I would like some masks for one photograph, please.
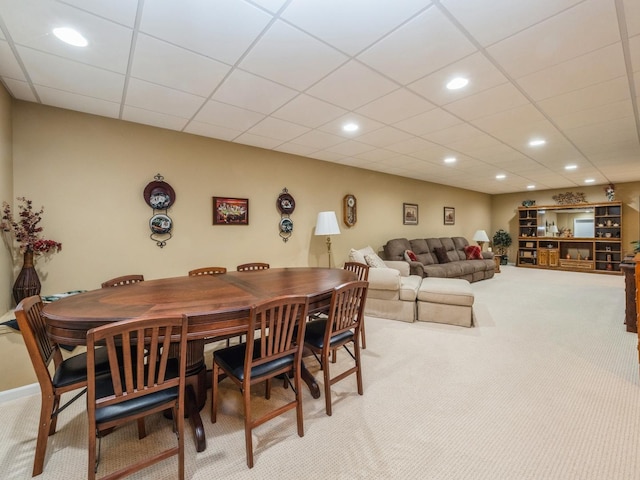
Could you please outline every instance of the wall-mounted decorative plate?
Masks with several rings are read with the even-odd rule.
[[[149,223],[152,233],[157,234],[167,234],[171,232],[172,226],[172,220],[167,215],[161,214],[156,214],[151,218]]]
[[[290,218],[286,217],[281,219],[280,224],[280,232],[290,234],[293,230],[293,223]]]
[[[151,208],[156,209],[166,209],[170,207],[175,200],[175,193],[172,187],[167,183],[163,181],[153,181],[146,186],[144,192],[144,199]]]
[[[292,196],[288,193],[283,193],[278,196],[277,202],[277,207],[281,214],[291,214],[295,209],[295,201]]]

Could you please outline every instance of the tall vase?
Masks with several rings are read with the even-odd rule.
[[[23,266],[13,286],[13,296],[17,304],[24,298],[34,295],[39,294],[41,290],[41,286],[34,264],[34,251],[29,250],[24,253]]]

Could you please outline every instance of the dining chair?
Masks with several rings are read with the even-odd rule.
[[[249,263],[238,265],[235,269],[240,272],[250,271],[265,270],[270,268],[270,265],[266,263],[255,262],[253,263]]]
[[[304,436],[301,382],[301,366],[304,336],[309,299],[305,296],[280,296],[254,305],[251,309],[246,343],[214,351],[213,356],[212,391],[211,422],[216,424],[220,373],[223,373],[239,387],[243,395],[246,453],[247,467],[252,468],[254,464],[253,451],[252,430],[262,424],[292,409],[296,409],[298,436]],[[251,386],[265,381],[265,398],[270,400],[271,388],[271,379],[277,376],[283,376],[285,383],[285,388],[290,385],[295,396],[293,400],[256,418],[252,417],[251,400]],[[294,382],[292,386],[289,375],[293,375]]]
[[[204,267],[189,271],[188,274],[189,276],[212,275],[227,273],[227,269],[224,267]]]
[[[368,281],[369,271],[369,265],[358,262],[345,262],[343,269],[354,272],[358,277],[359,281]],[[362,349],[366,349],[366,342],[365,325],[364,316],[361,324],[360,331],[361,345]]]
[[[47,333],[45,321],[41,314],[43,305],[39,294],[23,299],[17,306],[15,310],[16,319],[25,344],[27,348],[41,391],[41,406],[32,477],[43,473],[48,437],[55,433],[59,413],[85,393],[87,384],[87,354],[83,353],[64,359],[58,344],[51,340]],[[94,355],[96,374],[102,374],[107,372],[109,367],[106,348],[97,348]],[[83,389],[60,407],[60,403],[62,394],[82,388]],[[53,377],[50,369],[51,361],[54,365]]]
[[[133,274],[131,275],[127,275],[114,278],[106,281],[101,284],[102,288],[122,286],[136,283],[144,281],[144,276],[139,274]]]
[[[178,455],[178,479],[184,480],[184,403],[187,333],[187,317],[174,318],[146,318],[122,320],[97,327],[87,331],[88,411],[88,479],[95,480],[98,471],[103,433],[123,424],[137,421],[139,438],[143,439],[147,435],[144,426],[144,417],[170,409],[172,413],[173,429],[177,437],[177,445],[133,462],[101,478],[122,478],[174,455]],[[98,375],[94,367],[94,348],[96,344],[105,344],[109,355],[109,375]],[[123,349],[124,355],[117,355],[117,345],[131,345],[132,349]],[[96,438],[99,438],[98,451],[96,455]]]
[[[304,343],[320,363],[323,371],[326,409],[326,414],[332,416],[331,393],[331,385],[354,373],[356,374],[358,394],[363,395],[363,390],[359,341],[358,337],[362,323],[368,287],[368,282],[360,281],[355,281],[338,286],[333,290],[328,317],[307,322]],[[331,378],[329,356],[331,352],[336,351],[343,346],[355,362],[354,366]],[[353,352],[347,347],[348,343],[353,343]]]

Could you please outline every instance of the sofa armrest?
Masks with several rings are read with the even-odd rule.
[[[424,266],[421,262],[415,261],[409,261],[411,262],[407,262],[409,266],[410,271],[410,275],[417,275],[421,277],[425,277]]]
[[[399,270],[401,277],[406,277],[410,275],[410,267],[408,262],[404,261],[394,261],[384,260],[385,264],[391,269]]]
[[[487,251],[483,251],[482,254],[483,259],[493,259],[494,257],[494,253],[492,252]]]
[[[401,275],[399,271],[393,268],[370,268],[368,277],[369,289],[382,290],[399,290],[400,286],[400,279]]]

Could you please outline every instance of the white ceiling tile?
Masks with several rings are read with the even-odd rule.
[[[307,93],[313,96],[326,101],[335,105],[339,105],[349,110],[353,110],[396,89],[397,85],[360,63],[355,61],[351,61],[346,64],[309,89]]]
[[[29,83],[23,81],[10,79],[11,78],[3,78],[3,81],[12,96],[17,99],[27,101],[34,102],[38,101]]]
[[[234,70],[226,79],[211,99],[266,114],[270,114],[296,95],[295,91],[281,85],[240,70]]]
[[[600,0],[586,0],[568,10],[502,41],[488,48],[488,53],[500,63],[510,76],[517,78],[545,69],[619,41],[620,39],[614,2],[604,2]]]
[[[622,102],[613,103],[588,109],[582,110],[578,112],[572,112],[565,115],[557,115],[554,119],[555,123],[562,129],[570,129],[600,123],[604,121],[612,120],[626,117],[633,118],[633,109],[628,101],[620,101]]]
[[[86,96],[90,96],[114,102],[120,102],[122,98],[125,76],[120,74],[106,71],[90,66],[22,47],[17,47],[26,68],[28,69],[31,81],[37,86],[45,86]]]
[[[243,1],[231,0],[217,0],[213,2],[203,2],[199,0],[182,0],[178,2],[168,2],[164,0],[145,0],[140,27],[141,31],[155,37],[231,65],[238,60],[261,33],[273,17],[262,10]]]
[[[463,26],[472,35],[484,46],[490,45],[519,31],[524,29],[560,12],[583,0],[537,0],[533,1],[493,0],[489,2],[481,1],[455,0],[441,0],[442,6],[452,13]]]
[[[640,35],[640,3],[636,0],[623,0],[622,2],[625,14],[626,23],[629,36],[633,36]]]
[[[395,144],[401,141],[411,139],[411,135],[392,127],[384,127],[369,133],[367,133],[358,137],[358,141],[379,147],[384,147],[388,145]]]
[[[288,0],[249,0],[253,3],[260,6],[273,13],[277,13]]]
[[[182,92],[134,78],[130,78],[126,94],[127,105],[151,111],[165,114],[186,119],[191,118],[206,100],[202,97]]]
[[[434,109],[435,105],[405,89],[398,89],[359,108],[356,112],[387,124],[392,124]]]
[[[15,57],[9,45],[6,41],[0,41],[0,76],[15,80],[26,81],[25,75]]]
[[[386,150],[387,149],[394,152],[405,154],[409,154],[427,149],[436,146],[433,143],[421,138],[415,137],[397,143],[391,144],[386,146]]]
[[[9,25],[8,30],[11,39],[17,44],[65,58],[125,74],[127,66],[127,60],[132,38],[132,30],[116,23],[97,17],[86,12],[59,2],[35,0],[23,0],[19,2],[4,2],[2,16]],[[89,47],[80,48],[69,45],[57,39],[52,33],[53,28],[74,26],[88,41]]]
[[[467,139],[471,137],[485,135],[484,133],[472,125],[468,124],[464,124],[458,126],[445,128],[437,131],[432,132],[422,135],[422,137],[434,143],[445,145],[451,142],[456,142],[462,139]]]
[[[131,75],[140,79],[200,96],[209,96],[219,84],[230,70],[230,66],[153,38],[141,33],[137,39],[135,51],[131,68]],[[195,76],[193,72],[199,72]]]
[[[217,125],[213,125],[208,123],[194,121],[190,121],[184,129],[184,132],[196,135],[214,138],[228,141],[232,141],[240,135],[242,131],[232,129]]]
[[[247,133],[271,138],[282,141],[280,143],[291,140],[309,131],[309,128],[279,119],[267,117],[248,130]]]
[[[283,152],[303,156],[308,156],[317,150],[313,147],[310,147],[297,144],[289,142],[290,143],[285,143],[278,146],[276,150]]]
[[[349,140],[344,142],[327,148],[326,150],[331,152],[335,152],[347,156],[351,156],[359,154],[365,152],[370,151],[375,148],[369,145],[352,140]]]
[[[172,130],[181,130],[186,125],[187,119],[174,116],[157,112],[153,112],[148,110],[131,106],[126,106],[123,110],[122,119],[133,122]]]
[[[491,133],[498,133],[507,129],[513,128],[514,125],[529,125],[537,122],[546,121],[544,115],[534,106],[530,104],[525,104],[520,106],[489,115],[473,120],[472,124],[486,132]]]
[[[592,85],[614,79],[626,74],[624,61],[621,46],[617,43],[563,63],[517,79],[519,84],[534,100],[541,100],[566,93]]]
[[[629,39],[629,45],[631,65],[632,69],[634,73],[640,72],[640,34]]]
[[[347,56],[282,21],[277,21],[258,41],[239,64],[240,68],[295,89],[302,91],[348,60]]]
[[[376,149],[364,152],[354,155],[355,157],[372,162],[379,162],[379,161],[397,156],[396,152],[384,149]]]
[[[266,117],[256,112],[251,111],[230,105],[214,101],[209,101],[201,109],[194,118],[195,121],[227,128],[242,132],[250,128]]]
[[[313,147],[319,150],[344,142],[344,138],[339,136],[317,130],[312,130],[312,131],[297,137],[294,143],[309,147]]]
[[[431,0],[404,0],[400,2],[373,2],[369,0],[324,0],[320,1],[298,0],[293,0],[283,13],[281,17],[299,26],[304,30],[334,46],[344,52],[354,55],[373,43],[427,6],[431,4]]]
[[[480,92],[507,82],[507,78],[488,60],[484,54],[477,52],[408,85],[408,88],[418,93],[437,105],[441,106]],[[456,90],[447,89],[446,84],[451,80],[458,77],[467,78],[469,83],[466,87]]]
[[[545,99],[539,102],[538,105],[544,112],[554,118],[559,115],[595,108],[611,103],[616,103],[625,100],[629,101],[629,86],[627,76],[622,76],[611,80],[588,86],[584,88],[573,90],[567,93]]]
[[[253,134],[249,133],[243,133],[237,137],[234,141],[245,145],[249,145],[266,149],[272,149],[282,143],[280,140]]]
[[[358,56],[360,60],[400,83],[406,85],[452,62],[472,53],[476,50],[472,43],[462,34],[453,25],[436,7],[432,7],[390,34]]]
[[[44,104],[86,113],[113,118],[119,118],[120,112],[120,104],[116,102],[111,102],[100,99],[57,90],[42,86],[38,86],[37,91],[40,98]]]
[[[103,0],[63,0],[68,4],[72,5],[78,8],[121,24],[130,27],[134,26],[138,6],[138,2],[126,0],[113,0],[106,2]]]
[[[515,87],[509,83],[505,83],[473,95],[461,99],[446,105],[444,109],[468,121],[484,117],[519,106],[529,103],[525,96]]]
[[[375,120],[353,113],[347,113],[319,127],[320,130],[347,138],[356,138],[379,129],[385,125]],[[359,126],[358,130],[351,132],[346,132],[343,130],[343,126],[350,123],[353,123]]]
[[[274,112],[271,116],[303,125],[312,128],[318,127],[337,118],[345,113],[346,110],[310,96],[301,94],[290,101]]]
[[[423,114],[417,115],[406,120],[395,123],[394,126],[399,129],[419,136],[432,132],[456,125],[460,125],[464,123],[461,119],[440,108],[436,108]]]

